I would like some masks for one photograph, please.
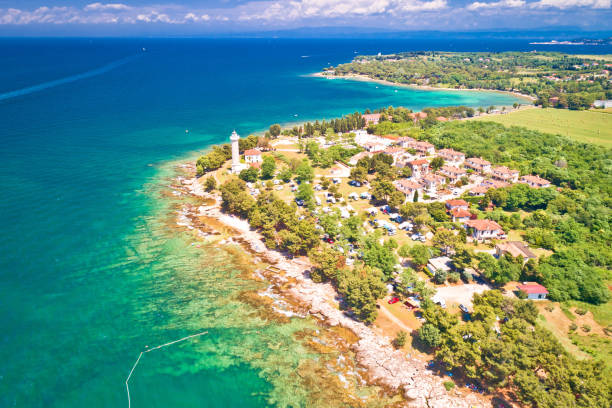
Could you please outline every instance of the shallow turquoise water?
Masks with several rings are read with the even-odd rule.
[[[3,67],[0,71],[0,128],[1,244],[0,269],[0,407],[114,407],[127,405],[124,381],[136,357],[146,344],[152,346],[207,329],[208,335],[161,352],[147,354],[134,375],[132,389],[133,407],[168,407],[304,405],[306,391],[287,377],[302,358],[311,358],[294,336],[295,331],[313,324],[296,318],[290,325],[262,321],[237,295],[257,285],[236,277],[238,270],[227,253],[190,247],[190,238],[169,228],[173,203],[160,195],[172,174],[169,162],[226,139],[234,128],[243,135],[266,128],[270,123],[332,117],[368,108],[399,104],[416,109],[427,106],[512,104],[516,98],[496,93],[425,92],[349,81],[333,81],[303,76],[327,64],[350,60],[355,49],[365,53],[405,50],[408,43],[395,41],[143,40],[0,40]],[[7,93],[26,88],[17,97]],[[127,63],[113,64],[128,57]]]

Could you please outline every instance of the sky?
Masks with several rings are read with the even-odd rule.
[[[365,30],[377,29],[402,31],[421,30],[456,31],[491,30],[523,30],[547,27],[572,27],[588,31],[606,31],[612,29],[611,0],[130,0],[106,2],[87,0],[0,0],[0,36],[17,35],[189,35],[271,31],[323,27],[353,27]]]

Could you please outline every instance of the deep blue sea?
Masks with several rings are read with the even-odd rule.
[[[163,195],[177,161],[227,139],[233,128],[244,136],[273,124],[334,117],[359,110],[391,105],[420,109],[427,106],[465,105],[478,106],[512,104],[516,98],[498,93],[420,91],[351,81],[320,79],[306,76],[324,66],[349,61],[356,54],[414,50],[531,50],[528,41],[416,40],[147,39],[0,39],[0,407],[127,407],[125,379],[143,347],[156,345],[207,329],[208,335],[145,355],[130,381],[132,407],[308,406],[308,392],[292,373],[307,359],[318,359],[296,339],[295,332],[314,325],[307,319],[296,319],[284,324],[263,320],[250,305],[240,300],[240,293],[258,288],[256,283],[239,278],[240,260],[214,248],[194,249],[187,235],[172,229],[174,204]],[[571,52],[595,52],[574,47]]]

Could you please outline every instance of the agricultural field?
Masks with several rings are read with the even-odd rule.
[[[612,147],[612,115],[608,112],[597,110],[589,110],[577,111],[562,109],[547,108],[545,109],[528,109],[516,111],[500,115],[490,115],[476,119],[496,122],[508,126],[522,126],[533,130],[565,136],[578,141],[597,144],[607,147]]]

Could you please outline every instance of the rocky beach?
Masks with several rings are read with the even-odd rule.
[[[222,212],[220,196],[206,193],[198,177],[180,177],[176,179],[175,194],[191,196],[206,200],[204,205],[184,204],[178,213],[177,224],[196,231],[199,236],[205,238],[215,236],[215,230],[223,229],[228,236],[215,240],[218,246],[236,244],[254,256],[256,261],[269,265],[267,269],[257,271],[258,275],[269,282],[283,300],[278,300],[272,309],[281,316],[290,317],[311,315],[325,328],[341,327],[353,333],[357,339],[347,346],[354,355],[356,364],[365,371],[362,376],[367,384],[380,386],[390,394],[401,394],[402,402],[397,405],[406,407],[455,408],[487,407],[492,405],[485,396],[472,392],[467,389],[447,391],[440,376],[426,367],[423,361],[394,348],[391,339],[376,332],[370,327],[353,319],[340,309],[337,293],[330,284],[313,282],[309,276],[310,265],[307,258],[290,258],[278,252],[266,248],[260,234],[250,228],[248,222]],[[183,170],[194,172],[193,164],[183,166]]]

